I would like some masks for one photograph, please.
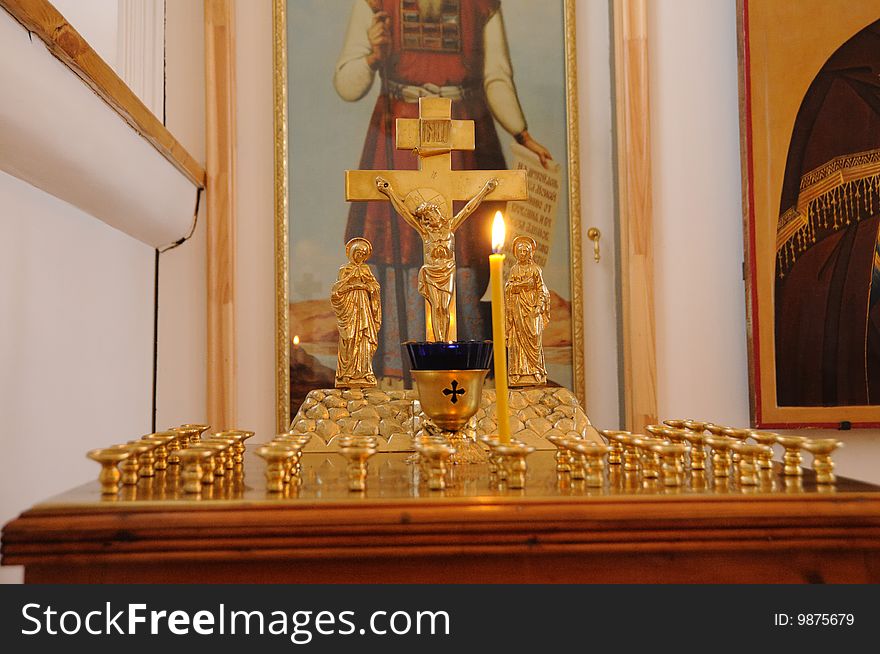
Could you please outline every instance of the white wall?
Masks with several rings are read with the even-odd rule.
[[[739,426],[749,425],[748,380],[744,283],[742,279],[743,242],[738,105],[736,10],[734,0],[660,0],[649,3],[650,83],[654,201],[659,413],[663,417],[691,417]],[[839,474],[880,483],[880,431],[862,430],[846,432],[817,430],[806,434],[840,437],[846,445],[835,457]]]
[[[98,467],[84,457],[86,451],[150,431],[153,250],[77,209],[5,174],[0,172],[0,241],[8,246],[0,263],[0,412],[5,428],[0,438],[7,467],[0,477],[0,525],[8,521],[36,502],[91,479]],[[55,5],[112,68],[117,64],[117,0],[56,0]],[[19,582],[23,576],[20,568],[1,567],[0,582]]]
[[[118,28],[119,0],[52,0],[52,3],[68,22],[90,45],[104,61],[119,73],[118,42],[117,44]]]
[[[0,413],[3,425],[0,441],[5,469],[0,477],[0,525],[36,502],[95,478],[99,467],[84,456],[89,449],[128,440],[150,431],[153,249],[13,177],[0,172],[0,240],[5,246],[0,262]],[[2,567],[0,581],[20,580],[20,569]]]
[[[18,179],[0,173],[0,241],[7,246],[0,260],[0,413],[4,427],[0,440],[6,465],[0,479],[0,524],[6,523],[31,505],[96,477],[99,467],[84,456],[89,449],[131,439],[151,430],[154,250]],[[202,215],[195,237],[179,248],[162,255],[160,330],[159,427],[203,420],[205,413],[205,291],[204,219]],[[203,9],[201,0],[177,0],[169,4],[167,112],[169,129],[199,161],[204,162],[204,66]],[[56,3],[62,12],[112,66],[116,45],[116,0],[81,2]],[[21,568],[1,567],[0,582],[21,581]]]
[[[206,416],[206,278],[205,200],[203,196],[196,229],[192,238],[176,249],[163,253],[160,257],[159,360],[158,365],[157,430],[185,423],[204,423]],[[174,0],[166,4],[166,127],[203,166],[205,162],[205,94],[204,15],[202,0]]]
[[[578,0],[576,6],[577,30],[579,105],[580,171],[584,314],[585,397],[587,413],[595,426],[614,430],[619,427],[620,417],[618,371],[618,312],[616,286],[616,244],[613,158],[611,52],[609,3],[605,0]],[[594,226],[600,230],[600,262],[594,262],[593,244],[586,236],[588,229]]]
[[[163,113],[163,38],[166,0],[54,0],[52,4],[110,67],[119,75],[154,114],[161,118]],[[193,4],[194,0],[175,0],[168,4],[186,7]],[[169,13],[179,13],[180,7],[173,7]]]
[[[274,190],[273,72],[272,10],[270,2],[236,2],[237,130],[237,269],[236,337],[238,376],[238,418],[240,426],[257,432],[256,441],[270,440],[276,432],[275,423]]]
[[[735,1],[676,0],[649,3],[650,90],[655,231],[654,251],[655,265],[659,414],[664,417],[706,416],[719,424],[748,424],[748,406],[744,290],[741,264],[743,259],[739,151],[736,22]]]

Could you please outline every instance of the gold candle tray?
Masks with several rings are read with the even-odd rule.
[[[413,452],[413,437],[420,433],[425,419],[415,390],[352,389],[318,389],[309,393],[291,423],[291,432],[314,434],[305,452],[335,452],[339,450],[338,435],[372,436],[377,438],[379,452]],[[575,436],[599,443],[601,439],[571,391],[562,387],[542,387],[525,389],[510,389],[511,437],[539,450],[556,450],[547,436]],[[484,389],[479,408],[463,431],[474,441],[478,436],[497,434],[494,389]]]

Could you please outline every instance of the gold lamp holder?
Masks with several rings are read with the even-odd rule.
[[[456,451],[448,458],[451,464],[485,463],[489,460],[482,447],[466,433],[465,428],[468,422],[479,408],[483,385],[489,369],[474,369],[472,370],[413,370],[412,374],[417,388],[421,408],[429,420],[425,426],[428,434],[442,437]]]

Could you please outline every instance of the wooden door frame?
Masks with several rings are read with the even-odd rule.
[[[204,0],[206,95],[206,169],[207,173],[206,202],[207,265],[206,276],[207,290],[206,379],[208,423],[217,431],[236,427],[237,397],[235,329],[236,199],[236,145],[235,6],[233,0]]]
[[[619,267],[621,290],[622,392],[624,415],[624,429],[639,432],[658,420],[653,253],[653,231],[647,9],[647,0],[614,0],[613,13],[617,186],[619,237]]]

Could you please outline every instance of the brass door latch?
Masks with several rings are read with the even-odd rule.
[[[601,237],[601,233],[599,229],[595,227],[588,228],[587,237],[593,242],[594,250],[594,258],[595,262],[600,262],[600,248],[599,241]]]

